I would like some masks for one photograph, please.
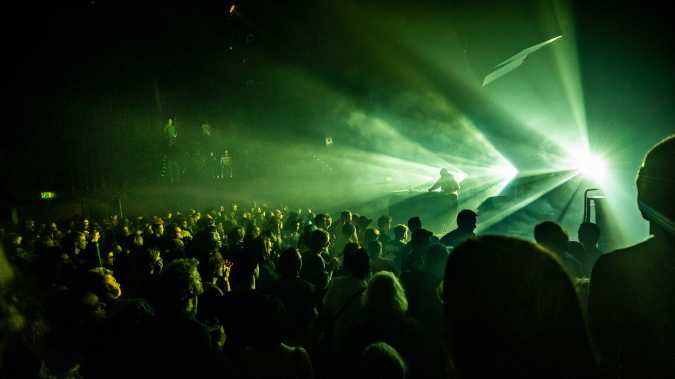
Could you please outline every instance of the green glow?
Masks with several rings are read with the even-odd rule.
[[[53,192],[41,192],[40,194],[40,198],[44,200],[49,199],[54,199],[56,196],[57,195]]]

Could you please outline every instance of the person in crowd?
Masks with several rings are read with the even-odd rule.
[[[155,311],[144,299],[134,299],[124,294],[120,285],[111,271],[104,268],[99,267],[80,274],[76,281],[77,284],[70,289],[70,297],[79,302],[80,307],[85,306],[89,311],[83,316],[97,322],[89,323],[83,330],[79,330],[74,334],[85,334],[86,338],[82,339],[84,351],[82,365],[82,372],[85,377],[108,378],[118,377],[135,365],[140,364],[138,357],[143,350],[142,346],[150,341],[146,334],[147,328],[154,321]],[[122,361],[114,365],[110,360],[111,355],[116,356]],[[86,328],[96,326],[95,330]]]
[[[125,290],[131,297],[151,300],[155,293],[159,278],[164,266],[164,261],[159,249],[153,248],[140,251],[131,256],[120,276],[125,284]]]
[[[367,247],[367,251],[370,259],[371,273],[382,271],[386,271],[394,273],[398,276],[400,273],[395,264],[394,261],[387,259],[382,256],[383,249],[381,241],[376,240],[369,242]]]
[[[407,222],[407,226],[411,235],[417,230],[422,229],[422,223],[421,219],[417,216],[416,216],[409,218]]]
[[[353,217],[353,222],[356,227],[358,235],[359,241],[364,241],[365,246],[365,237],[366,231],[369,227],[373,220],[364,215],[359,215],[355,214]]]
[[[331,282],[323,299],[323,307],[320,313],[322,326],[326,344],[330,344],[329,349],[338,349],[347,329],[355,323],[362,308],[362,298],[367,287],[370,274],[370,261],[366,251],[355,246],[356,250],[345,250],[343,263],[344,275],[335,277]]]
[[[223,350],[236,361],[243,351],[253,343],[252,339],[256,329],[258,327],[251,316],[256,310],[263,294],[256,287],[259,274],[259,266],[254,256],[244,255],[234,262],[230,270],[229,278],[231,290],[223,296],[218,312],[218,317],[222,324],[227,337]]]
[[[164,224],[162,220],[158,219],[152,225],[150,232],[146,237],[147,243],[149,246],[158,248],[162,249],[165,242],[165,229]]]
[[[245,254],[252,256],[257,262],[259,270],[256,285],[257,288],[264,291],[268,291],[273,287],[274,283],[278,278],[278,276],[275,264],[275,257],[273,256],[272,243],[270,239],[264,236],[260,236],[246,242],[244,247],[245,251]]]
[[[174,224],[169,225],[167,235],[162,245],[162,251],[166,261],[169,263],[176,259],[186,258],[185,251],[185,244],[182,239],[183,234],[182,230],[179,225]]]
[[[331,218],[328,214],[322,213],[318,213],[314,218],[314,224],[317,228],[321,229],[326,230],[326,231],[330,229],[332,222]]]
[[[148,329],[148,349],[144,355],[148,362],[161,362],[161,364],[145,365],[149,375],[155,375],[163,377],[193,377],[204,378],[211,375],[215,364],[215,345],[212,341],[208,327],[197,320],[198,308],[198,299],[204,290],[202,281],[198,269],[198,261],[194,259],[176,259],[163,269],[155,298],[156,318]]]
[[[392,239],[391,232],[391,224],[392,220],[391,216],[385,215],[379,217],[377,221],[377,228],[380,232],[380,236],[379,240],[385,245],[389,243]]]
[[[588,222],[580,224],[578,231],[578,239],[582,246],[584,255],[580,262],[582,263],[585,276],[590,277],[595,264],[602,254],[598,247],[598,244],[600,236],[600,230],[597,224]]]
[[[443,280],[445,265],[448,255],[448,250],[443,244],[433,244],[425,251],[422,265],[418,268],[414,268],[400,277],[408,295],[409,301],[409,315],[420,321],[430,333],[434,333],[441,324],[442,317],[441,284]]]
[[[338,217],[336,222],[332,223],[329,232],[332,236],[338,237],[341,233],[343,226],[347,224],[354,224],[354,218],[352,212],[348,210],[343,210]],[[336,250],[339,251],[341,250]]]
[[[221,300],[224,294],[229,291],[228,274],[229,269],[226,265],[225,261],[221,254],[217,252],[210,256],[204,268],[203,283],[204,292],[199,297],[199,310],[198,319],[202,322],[210,327],[215,325],[219,325],[218,312]]]
[[[345,355],[345,360],[348,367],[358,367],[359,353],[366,347],[375,342],[385,342],[397,350],[410,366],[410,377],[442,377],[442,372],[431,373],[432,366],[426,361],[428,357],[421,324],[407,315],[408,307],[408,301],[405,291],[396,276],[392,272],[381,271],[372,276],[369,282],[363,298],[363,308],[356,324],[347,331],[342,348]]]
[[[359,377],[370,378],[405,379],[407,374],[407,364],[397,351],[391,346],[384,342],[375,342],[365,347],[361,353],[360,359],[359,370],[354,373]]]
[[[73,264],[77,266],[82,265],[85,261],[85,254],[87,247],[88,243],[86,235],[82,232],[72,232],[66,236],[63,246],[63,253],[65,256],[64,258]]]
[[[404,273],[420,268],[423,263],[423,258],[427,250],[431,245],[433,241],[432,239],[433,233],[428,230],[420,228],[415,230],[412,235],[411,241],[409,242],[407,251],[402,259],[401,268],[401,272]]]
[[[283,302],[277,298],[266,294],[260,298],[250,315],[252,323],[256,325],[250,345],[242,352],[241,357],[243,376],[251,378],[287,378],[314,379],[314,372],[309,354],[305,348],[298,346],[290,346],[284,342],[284,322],[287,318]]]
[[[243,249],[243,243],[245,235],[245,229],[240,226],[234,226],[227,235],[227,252],[226,257],[232,259],[241,253]]]
[[[474,230],[475,232],[477,221],[477,215],[473,210],[465,209],[458,213],[456,218],[457,224],[457,228],[444,235],[440,240],[441,243],[450,248],[456,247],[467,239],[475,237]]]
[[[597,374],[595,359],[580,306],[571,279],[552,253],[526,241],[500,236],[486,236],[466,241],[454,249],[447,261],[443,285],[443,294],[447,345],[449,361],[457,378],[512,377],[527,378],[590,378]]]
[[[311,232],[309,244],[309,251],[304,254],[302,268],[300,273],[300,277],[316,286],[317,291],[324,292],[332,276],[332,272],[326,264],[323,254],[328,247],[330,242],[329,234],[320,228]]]
[[[637,175],[637,203],[643,218],[649,222],[651,237],[637,245],[605,254],[598,259],[592,271],[589,305],[590,321],[599,346],[613,375],[624,378],[671,377],[675,375],[675,327],[672,321],[675,317],[675,276],[673,272],[675,265],[675,203],[672,198],[675,188],[675,175],[672,167],[675,155],[675,134],[655,145],[646,155]]]
[[[284,226],[282,236],[283,244],[282,249],[297,247],[299,243],[301,222],[298,218],[299,216],[295,214],[290,214],[288,220],[282,225]]]
[[[336,240],[334,246],[335,252],[342,253],[346,244],[351,243],[358,243],[358,236],[357,231],[355,225],[351,223],[348,223],[343,225],[336,237]]]
[[[300,272],[302,265],[302,256],[297,248],[289,248],[282,252],[279,258],[277,266],[279,277],[272,289],[272,293],[282,301],[286,310],[286,319],[284,323],[284,340],[294,345],[301,344],[308,345],[310,333],[315,320],[318,315],[318,310],[321,300],[314,285],[305,280],[300,278]]]
[[[545,221],[536,225],[534,229],[534,235],[536,242],[555,254],[561,262],[563,266],[573,278],[580,277],[584,274],[581,263],[569,253],[569,240],[568,236],[561,227],[557,223],[550,221]]]
[[[403,224],[398,224],[393,229],[393,237],[388,243],[384,245],[384,254],[385,258],[393,260],[400,273],[403,257],[408,253],[408,227]]]

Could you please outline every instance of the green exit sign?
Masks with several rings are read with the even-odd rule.
[[[43,199],[52,199],[56,197],[56,194],[53,192],[41,192],[40,194],[40,198]]]

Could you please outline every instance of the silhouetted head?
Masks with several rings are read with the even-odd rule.
[[[381,242],[376,240],[369,242],[367,246],[367,251],[370,258],[373,259],[381,257],[383,248]]]
[[[410,244],[414,247],[424,247],[428,245],[431,241],[431,237],[434,236],[432,232],[428,230],[419,228],[412,233]]]
[[[545,221],[535,226],[534,235],[536,242],[540,244],[555,253],[561,254],[567,251],[569,238],[560,225],[551,221]]]
[[[417,230],[422,228],[422,222],[420,218],[416,216],[411,218],[410,218],[407,223],[408,229],[409,229],[411,233],[413,233]]]
[[[376,378],[403,379],[406,377],[407,369],[406,363],[396,350],[391,346],[384,342],[376,342],[365,347],[361,353],[360,362],[361,369],[359,376],[365,378]]]
[[[370,260],[365,249],[347,250],[349,244],[345,247],[343,265],[346,272],[355,277],[361,279],[365,279],[369,276],[370,272]]]
[[[353,222],[352,221],[352,212],[348,210],[344,210],[346,211],[342,211],[340,215],[340,222],[344,224]]]
[[[446,177],[450,176],[450,174],[448,170],[444,168],[443,167],[440,171],[440,176],[442,177]]]
[[[372,316],[392,315],[392,316],[405,314],[408,309],[408,302],[405,291],[396,276],[392,273],[388,271],[381,271],[374,274],[369,282],[364,301],[365,311]]]
[[[393,232],[394,230],[395,239],[399,241],[403,241],[407,239],[408,237],[408,228],[406,225],[400,224],[394,227]]]
[[[380,233],[379,229],[375,228],[369,228],[365,230],[364,235],[364,244],[368,245],[370,242],[375,241],[379,241],[380,237]]]
[[[298,277],[302,266],[302,258],[300,253],[297,248],[288,248],[282,252],[278,260],[277,265],[278,269],[282,276],[294,278],[294,277]]]
[[[357,234],[356,227],[351,223],[347,223],[342,226],[342,236],[348,239],[350,238],[354,238]]]
[[[672,166],[675,161],[675,135],[671,135],[652,148],[645,156],[637,177],[638,205],[643,216],[652,225],[654,234],[664,231],[675,235],[675,202],[672,198],[672,194],[675,193],[675,171]]]
[[[322,213],[316,215],[314,219],[314,223],[318,228],[326,230],[331,226],[332,222],[332,221],[329,215]]]
[[[314,252],[322,252],[325,248],[329,246],[330,238],[329,233],[321,229],[317,229],[312,232],[309,243],[310,243],[310,249]]]
[[[578,237],[579,241],[585,246],[590,247],[595,247],[598,243],[600,235],[600,230],[597,224],[588,222],[583,222],[580,226],[578,230]]]
[[[382,215],[384,216],[379,217],[377,221],[377,226],[380,231],[384,233],[389,233],[389,232],[391,225],[392,219],[391,217],[387,215]]]
[[[156,276],[160,275],[164,265],[163,258],[161,257],[161,253],[159,249],[152,248],[140,253],[140,258],[141,268],[144,274],[152,276]]]
[[[121,296],[122,292],[121,286],[113,275],[112,271],[99,267],[82,273],[78,282],[79,287],[78,291],[83,293],[86,292],[91,292],[97,295],[102,301],[111,301],[117,299]]]
[[[214,252],[216,253],[211,254],[207,260],[205,267],[205,280],[210,280],[210,279],[223,277],[225,273],[225,261],[223,257],[219,252]]]
[[[227,235],[228,243],[230,247],[242,243],[245,236],[245,229],[239,226],[237,226],[230,230],[230,231]]]
[[[195,315],[197,311],[197,298],[203,291],[202,281],[198,271],[198,260],[192,258],[187,259],[178,259],[173,261],[164,268],[160,277],[158,300],[159,310],[166,315],[183,316],[191,317]]]
[[[454,249],[447,262],[443,285],[443,293],[449,357],[460,378],[507,377],[533,378],[554,377],[587,377],[594,364],[580,305],[572,282],[558,261],[548,252],[530,242],[502,236],[488,236],[466,241]]]
[[[241,254],[233,263],[232,267],[230,268],[229,281],[233,291],[243,291],[255,288],[257,278],[259,274],[259,268],[257,259],[248,254]]]
[[[468,209],[464,209],[458,213],[457,218],[456,217],[458,228],[464,231],[471,232],[475,231],[477,220],[477,213],[473,211]]]

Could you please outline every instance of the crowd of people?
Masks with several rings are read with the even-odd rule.
[[[581,223],[576,242],[556,223],[543,220],[532,228],[535,243],[504,236],[476,236],[479,215],[467,208],[457,214],[457,229],[437,237],[413,214],[406,224],[393,225],[387,214],[373,220],[346,210],[336,215],[282,207],[227,205],[204,210],[174,211],[150,217],[121,218],[115,215],[95,220],[80,217],[61,222],[25,222],[2,226],[3,253],[0,258],[0,378],[236,377],[241,378],[483,378],[487,377],[568,378],[671,377],[675,375],[675,285],[673,174],[669,164],[675,156],[675,137],[670,137],[648,152],[638,176],[638,206],[652,227],[649,240],[618,252],[598,251],[599,228],[593,223]]]

